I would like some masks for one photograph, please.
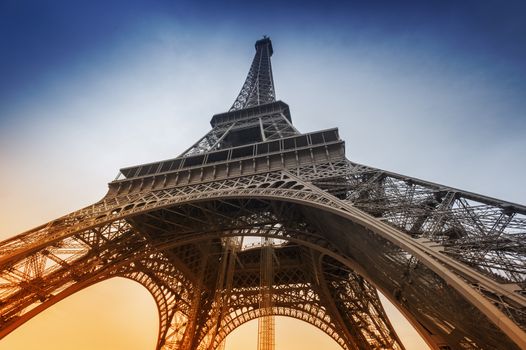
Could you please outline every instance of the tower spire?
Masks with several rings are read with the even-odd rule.
[[[256,52],[246,79],[240,92],[230,109],[232,111],[267,103],[274,102],[275,98],[274,84],[273,80],[271,62],[270,58],[273,53],[272,42],[266,35],[261,39],[255,42],[255,46]]]

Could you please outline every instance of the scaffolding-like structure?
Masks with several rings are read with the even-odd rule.
[[[261,299],[260,308],[262,312],[262,316],[258,318],[258,350],[275,350],[275,319],[272,310],[272,294],[273,296],[272,287],[274,274],[273,267],[273,242],[271,238],[266,237],[262,237],[261,257],[260,276],[260,287]]]

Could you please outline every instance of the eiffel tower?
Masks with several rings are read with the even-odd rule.
[[[232,331],[252,319],[259,319],[259,350],[273,349],[274,315],[288,316],[310,323],[335,340],[344,349],[404,349],[380,302],[378,290],[400,310],[432,349],[526,349],[526,207],[516,204],[348,161],[337,128],[301,134],[293,125],[288,104],[276,100],[271,65],[273,47],[267,36],[255,43],[256,52],[244,85],[229,111],[212,116],[210,131],[176,158],[121,169],[117,179],[109,183],[109,191],[100,201],[0,243],[0,338],[5,336],[50,306],[80,290],[113,277],[125,277],[139,282],[151,293],[158,307],[160,320],[156,349],[219,349]]]

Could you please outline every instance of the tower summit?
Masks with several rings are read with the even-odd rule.
[[[269,37],[265,37],[255,42],[256,53],[252,62],[248,75],[238,96],[231,107],[230,111],[242,109],[275,101],[275,94],[270,57],[273,53],[272,43]]]
[[[379,300],[380,290],[408,319],[432,349],[526,349],[526,210],[525,206],[354,163],[345,157],[344,143],[336,128],[302,134],[294,127],[287,103],[276,101],[270,58],[274,52],[269,37],[256,41],[256,52],[243,86],[230,111],[212,116],[211,130],[178,157],[121,169],[119,178],[109,183],[108,193],[99,201],[0,243],[0,338],[5,336],[42,311],[74,293],[93,284],[118,276],[135,280],[149,290],[158,306],[160,322],[156,349],[219,349],[232,331],[252,319],[263,319],[260,330],[273,330],[273,315],[290,316],[309,323],[326,333],[344,349],[404,349]],[[273,347],[272,332],[265,331],[260,337],[260,350]],[[262,244],[242,244],[246,237],[256,237]]]

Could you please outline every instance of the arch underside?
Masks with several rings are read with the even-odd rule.
[[[322,331],[330,337],[344,349],[348,349],[345,339],[336,331],[330,321],[325,319],[325,315],[323,310],[317,310],[314,306],[312,311],[308,312],[297,307],[287,306],[273,306],[269,313],[262,309],[250,309],[229,320],[231,322],[225,324],[226,326],[214,341],[214,348],[217,348],[226,337],[237,328],[250,321],[265,316],[282,316],[289,317],[303,321],[314,326]]]
[[[293,317],[309,323],[320,329],[332,338],[344,349],[369,348],[384,348],[401,349],[402,347],[384,312],[376,290],[362,278],[343,265],[313,250],[300,245],[285,243],[281,246],[274,248],[274,256],[276,264],[271,292],[271,309],[263,308],[263,295],[258,285],[259,273],[256,265],[260,265],[260,252],[257,248],[239,252],[237,256],[240,265],[233,274],[233,282],[225,303],[226,309],[215,332],[210,343],[214,349],[223,341],[230,332],[249,320],[270,315],[277,315]]]
[[[160,324],[158,348],[214,348],[237,325],[264,312],[258,308],[258,272],[255,268],[249,273],[245,264],[235,264],[228,293],[222,293],[226,285],[218,286],[217,278],[224,255],[225,237],[260,236],[279,238],[289,242],[275,249],[302,266],[296,270],[284,263],[283,278],[290,278],[280,282],[279,272],[275,275],[274,314],[293,312],[324,331],[345,348],[385,348],[402,347],[383,311],[371,283],[390,299],[406,315],[432,347],[518,349],[517,345],[483,313],[423,260],[360,223],[343,201],[316,189],[288,173],[268,173],[260,175],[147,193],[126,199],[110,198],[3,243],[0,247],[2,271],[0,277],[1,316],[0,335],[4,336],[35,315],[68,295],[99,281],[115,276],[131,278],[146,286],[153,296],[159,308]],[[317,308],[305,311],[306,300],[292,296],[278,289],[302,285],[302,296],[309,295]],[[252,259],[258,265],[256,249],[239,252],[237,259]],[[508,307],[507,311],[520,325],[523,320],[515,309]],[[284,295],[291,297],[286,302],[276,298]],[[501,298],[500,307],[511,305]],[[237,295],[237,304],[231,299]]]

